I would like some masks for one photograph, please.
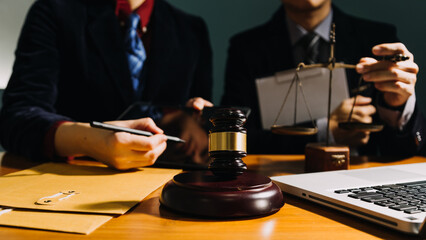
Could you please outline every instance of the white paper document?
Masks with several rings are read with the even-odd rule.
[[[272,76],[256,79],[256,83],[262,123],[263,129],[268,130],[273,124],[278,114],[295,74],[296,70],[293,69],[279,72]],[[329,85],[329,77],[330,71],[326,68],[314,68],[310,69],[303,69],[299,71],[299,78],[302,85],[302,89],[306,99],[307,104],[314,120],[320,118],[327,116],[327,112]],[[300,123],[310,121],[309,113],[305,104],[301,90],[295,83],[292,87],[280,116],[276,123],[278,125],[294,125],[294,116],[296,108],[296,123]],[[345,71],[343,68],[337,68],[333,70],[332,85],[331,111],[337,107],[343,100],[349,98],[349,93]],[[296,86],[297,88],[297,100],[296,97]],[[295,102],[297,104],[295,110]]]

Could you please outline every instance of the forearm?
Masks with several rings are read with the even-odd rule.
[[[57,128],[54,139],[54,146],[56,155],[62,157],[67,157],[88,156],[95,157],[93,152],[97,150],[96,145],[99,145],[99,141],[103,141],[101,140],[98,135],[105,131],[100,131],[97,129],[92,129],[88,123],[72,122],[67,122],[62,124]]]
[[[4,103],[3,108],[0,114],[0,140],[2,145],[6,151],[20,155],[35,161],[45,161],[52,160],[54,155],[53,150],[53,135],[49,151],[46,145],[46,138],[47,134],[56,122],[66,121],[70,121],[72,120],[64,116],[45,111],[39,107],[33,106],[28,106],[22,107],[9,99],[11,94],[7,91],[5,93],[6,100]],[[22,105],[23,101],[19,101],[20,105]]]

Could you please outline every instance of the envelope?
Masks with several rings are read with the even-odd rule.
[[[46,163],[35,167],[6,175],[0,177],[0,191],[2,195],[0,203],[1,208],[13,208],[13,210],[0,215],[0,225],[4,225],[88,234],[95,229],[112,218],[112,215],[123,214],[150,194],[178,174],[182,170],[151,168],[142,168],[130,171],[119,171],[101,166],[84,166],[61,163]]]
[[[17,209],[12,209],[12,211],[0,215],[0,225],[19,227],[38,229],[55,231],[84,234],[89,234],[106,222],[113,218],[112,216],[104,215],[87,214],[77,213],[79,214],[71,213],[49,212]]]
[[[56,211],[75,212],[106,214],[123,214],[146,197],[152,192],[160,187],[182,170],[151,168],[141,168],[137,170],[123,172],[100,166],[81,166],[62,163],[46,163],[36,167],[6,175],[0,177],[0,191],[3,195],[0,199],[0,205],[15,208]],[[52,200],[44,204],[38,200],[45,201]],[[66,194],[71,191],[75,194]]]

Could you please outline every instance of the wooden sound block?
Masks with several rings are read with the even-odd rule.
[[[231,178],[216,176],[210,171],[194,171],[190,172],[185,172],[177,175],[170,181],[164,187],[159,201],[165,206],[175,211],[192,215],[204,217],[223,218],[249,217],[266,215],[277,212],[284,204],[282,192],[278,186],[267,177],[253,173],[245,172],[241,175]]]
[[[349,165],[349,147],[341,145],[328,145],[328,146],[324,143],[309,143],[305,148],[305,172],[315,172],[337,170],[341,170],[348,169]]]

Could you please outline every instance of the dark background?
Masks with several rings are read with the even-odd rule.
[[[214,75],[213,102],[218,105],[223,92],[224,72],[226,61],[227,50],[230,37],[237,33],[267,21],[282,3],[278,0],[169,0],[167,1],[181,9],[189,13],[200,16],[205,20],[208,26],[213,52]],[[415,56],[415,62],[420,66],[420,70],[416,87],[416,94],[419,105],[423,112],[426,113],[426,96],[423,94],[426,90],[426,84],[424,79],[426,75],[422,70],[426,64],[426,15],[424,12],[426,8],[426,1],[422,0],[359,0],[355,1],[341,0],[335,0],[334,3],[344,11],[353,15],[364,18],[394,24],[398,30],[398,35],[400,39]],[[0,0],[2,8],[7,4],[16,6],[18,10],[23,11],[31,1],[23,0],[12,1],[8,0]],[[22,14],[9,14],[15,18],[9,17],[6,20],[10,23],[18,23],[23,21]],[[0,88],[0,97],[4,91]],[[7,38],[4,34],[0,39]],[[338,36],[336,36],[337,42],[338,45]],[[6,57],[3,54],[0,58]],[[3,69],[3,73],[8,74]],[[0,29],[7,31],[9,29]],[[0,107],[2,102],[0,98]]]
[[[237,33],[265,22],[270,19],[273,13],[277,10],[281,3],[279,0],[217,0],[213,1],[203,0],[167,0],[173,5],[189,13],[200,16],[205,20],[208,26],[214,57],[214,87],[213,91],[214,95],[214,103],[219,104],[223,92],[224,72],[226,61],[227,50],[230,37]],[[426,91],[426,74],[422,70],[426,63],[426,15],[424,12],[426,9],[426,1],[418,0],[358,0],[354,1],[342,0],[334,0],[333,2],[343,11],[352,15],[368,19],[394,24],[397,28],[399,38],[415,56],[415,62],[420,66],[420,71],[416,87],[417,99],[423,112],[426,112],[426,97],[422,93]],[[338,45],[338,36],[336,36],[337,42]]]

